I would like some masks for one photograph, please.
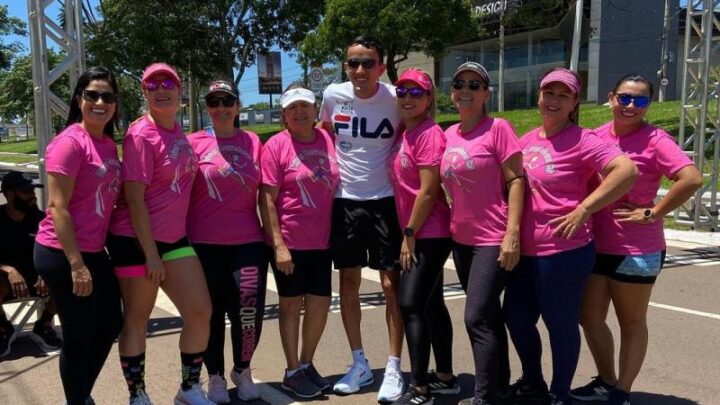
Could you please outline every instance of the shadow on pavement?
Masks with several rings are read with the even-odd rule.
[[[26,357],[42,358],[45,357],[52,357],[58,354],[60,350],[48,353],[43,351],[27,336],[21,336],[13,342],[11,352],[7,355],[3,357],[0,357],[0,363],[7,361],[11,361]]]
[[[693,265],[693,261],[711,261],[720,262],[720,247],[699,247],[701,248],[680,249],[681,254],[673,255],[667,255],[663,268],[673,268]]]
[[[690,399],[677,397],[672,395],[667,395],[642,392],[632,392],[631,395],[632,404],[641,405],[647,404],[648,405],[698,405],[699,403]]]

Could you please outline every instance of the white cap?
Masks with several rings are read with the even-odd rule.
[[[303,88],[293,88],[283,93],[280,99],[280,103],[282,108],[286,108],[293,103],[299,101],[304,101],[313,104],[316,102],[315,94],[311,91],[307,89]]]

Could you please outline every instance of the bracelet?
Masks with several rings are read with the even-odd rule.
[[[512,182],[517,179],[520,179],[525,178],[525,174],[522,174],[505,181],[505,184],[508,184]]]

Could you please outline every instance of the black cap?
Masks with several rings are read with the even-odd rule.
[[[32,180],[25,177],[22,172],[16,171],[10,171],[2,178],[2,182],[0,188],[0,192],[15,190],[32,190],[35,188],[40,188],[45,187],[41,184],[35,184]]]
[[[232,96],[239,99],[239,92],[234,84],[227,81],[221,80],[214,81],[209,87],[208,91],[205,96],[207,98],[211,93],[216,92],[223,92]]]

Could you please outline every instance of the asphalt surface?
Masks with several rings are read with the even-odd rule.
[[[720,404],[720,314],[720,249],[693,243],[670,241],[667,264],[655,287],[649,312],[650,342],[646,361],[632,392],[632,403],[662,405]],[[22,338],[14,343],[12,353],[0,360],[0,404],[61,404],[64,398],[58,372],[58,356],[44,354],[28,338]],[[149,327],[146,378],[149,393],[157,405],[171,403],[180,379],[177,343],[181,321],[171,303],[161,296],[156,304]],[[376,272],[364,269],[361,290],[364,346],[375,376],[375,383],[356,394],[342,397],[331,394],[309,402],[336,404],[375,404],[387,356],[387,343],[384,302]],[[303,401],[281,392],[280,384],[285,366],[277,325],[277,296],[270,276],[265,319],[261,340],[252,364],[252,374],[260,384],[263,399],[250,404],[290,404]],[[473,363],[469,344],[463,323],[464,298],[452,265],[448,263],[445,273],[445,295],[454,325],[454,365],[463,391],[459,396],[438,397],[436,404],[452,404],[471,395],[473,384]],[[333,381],[341,377],[351,360],[336,297],[315,361],[318,370]],[[127,393],[119,365],[116,344],[92,393],[98,404],[127,404]],[[573,386],[584,384],[596,373],[589,353],[584,343]],[[547,336],[540,321],[545,351],[543,362],[546,378],[551,376]],[[520,369],[519,363],[511,348],[511,366],[514,379],[519,377]],[[618,341],[620,331],[612,314],[608,321]],[[402,368],[408,381],[409,360],[404,349]],[[228,328],[226,343],[226,363],[229,368],[231,361]],[[333,272],[333,291],[338,292],[338,273]],[[231,398],[236,393],[229,382]],[[235,399],[236,404],[246,403]]]

